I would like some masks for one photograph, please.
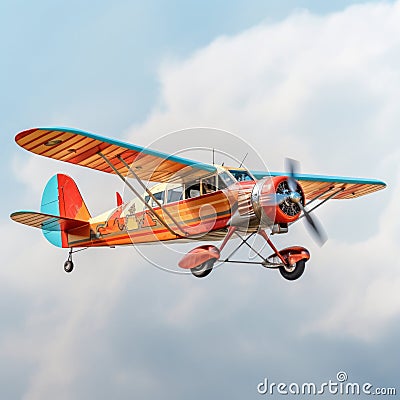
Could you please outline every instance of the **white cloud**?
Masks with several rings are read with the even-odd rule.
[[[395,134],[394,124],[400,122],[394,112],[398,85],[398,65],[397,48],[399,40],[397,20],[400,8],[398,3],[390,4],[383,3],[354,6],[334,15],[317,17],[306,12],[294,15],[277,24],[258,26],[235,36],[219,38],[184,61],[165,62],[160,72],[161,93],[159,104],[145,123],[134,127],[129,136],[132,140],[144,142],[170,131],[190,126],[213,126],[237,133],[258,148],[269,164],[279,168],[285,155],[302,156],[305,166],[323,171],[351,173],[355,168],[357,174],[365,173],[368,157],[380,159],[383,143],[378,147],[377,134],[383,135],[386,143],[394,144]],[[354,151],[365,159],[360,166],[354,164]],[[384,122],[388,129],[382,130],[382,119],[386,114],[391,117]]]
[[[322,331],[329,335],[353,335],[369,341],[376,340],[382,333],[386,333],[393,323],[399,320],[400,314],[400,299],[398,295],[398,289],[400,285],[400,274],[397,261],[397,233],[400,228],[400,220],[392,216],[397,204],[396,194],[400,189],[400,185],[392,186],[392,194],[390,202],[386,204],[375,233],[372,237],[366,240],[354,243],[341,242],[334,240],[327,248],[322,250],[330,270],[319,273],[317,277],[317,283],[321,290],[320,295],[329,294],[333,300],[333,304],[325,309],[317,319],[310,324],[304,326],[304,332],[317,331]],[[319,263],[324,263],[321,253],[317,258]],[[395,177],[400,176],[399,169]]]
[[[18,295],[18,302],[24,303],[23,321],[17,330],[3,331],[0,349],[1,358],[11,363],[17,360],[22,365],[34,365],[29,381],[25,382],[26,388],[24,399],[39,399],[54,397],[69,399],[74,397],[74,388],[81,374],[90,368],[90,360],[100,351],[101,341],[98,337],[114,308],[127,281],[140,270],[139,266],[134,270],[114,265],[113,255],[104,250],[75,256],[76,271],[67,277],[62,268],[64,258],[60,251],[50,247],[38,230],[27,231],[24,235],[24,239],[29,245],[29,251],[20,251],[26,244],[16,240],[21,231],[21,227],[13,224],[12,228],[3,226],[10,234],[4,243],[7,251],[3,259],[5,268],[2,268],[0,276],[3,287]],[[119,262],[125,265],[129,264],[130,253],[120,251],[118,255]],[[9,309],[18,308],[18,303]],[[82,353],[86,353],[86,358],[81,358]],[[65,258],[68,250],[63,250]]]
[[[221,37],[184,60],[166,61],[160,71],[161,93],[159,103],[145,123],[132,127],[128,136],[133,141],[151,140],[166,132],[192,126],[212,126],[232,131],[244,138],[257,149],[272,170],[281,169],[282,159],[288,155],[301,160],[305,172],[377,177],[394,183],[397,177],[396,169],[399,158],[397,140],[400,123],[397,94],[400,90],[399,60],[398,51],[400,40],[400,2],[351,6],[343,12],[318,17],[305,12],[294,14],[282,22],[270,25],[260,25],[233,37]],[[370,339],[385,331],[400,315],[400,303],[395,300],[400,274],[396,271],[395,236],[396,230],[392,229],[396,198],[394,187],[387,192],[374,195],[367,201],[344,202],[322,212],[332,226],[331,244],[316,252],[316,263],[332,265],[331,270],[317,275],[315,283],[324,289],[317,293],[322,297],[327,290],[332,298],[318,315],[313,315],[313,329]],[[284,242],[304,240],[298,231]],[[170,148],[179,145],[171,136]],[[338,283],[338,277],[350,283],[345,285]],[[231,151],[228,140],[223,150]],[[372,317],[377,322],[368,330]],[[346,271],[334,264],[346,264]],[[307,297],[307,288],[301,295]]]

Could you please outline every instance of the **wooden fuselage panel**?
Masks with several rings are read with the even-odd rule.
[[[68,238],[70,247],[100,246],[111,246],[172,240],[180,238],[168,230],[148,209],[137,211],[134,206],[121,205],[110,212],[109,217],[104,221],[92,222],[90,226],[90,237],[83,238],[69,233]],[[237,195],[236,191],[228,190],[221,190],[209,194],[168,204],[163,206],[189,235],[195,238],[226,227],[231,216],[232,210],[236,202]],[[170,218],[157,206],[155,209],[164,219],[175,233],[180,234],[179,230]]]

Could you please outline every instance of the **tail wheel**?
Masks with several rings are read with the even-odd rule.
[[[306,260],[302,259],[295,263],[294,265],[290,266],[281,266],[280,265],[279,270],[282,276],[286,279],[291,281],[296,280],[301,277],[303,273],[304,273]]]
[[[214,264],[216,260],[214,259],[210,259],[196,267],[190,269],[191,273],[196,277],[198,278],[202,278],[208,276],[211,272],[213,268]]]
[[[72,261],[73,260],[67,260],[66,262],[65,260],[64,267],[64,271],[68,273],[71,273],[74,267],[74,265]]]

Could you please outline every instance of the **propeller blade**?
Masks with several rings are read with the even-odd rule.
[[[297,190],[296,175],[298,172],[300,168],[300,163],[296,160],[290,158],[286,158],[285,161],[285,169],[288,173],[288,184],[290,191],[294,192]]]
[[[324,244],[327,240],[327,235],[323,229],[322,226],[317,219],[317,218],[311,216],[309,212],[305,209],[301,203],[298,203],[302,211],[307,222],[307,224],[310,229],[310,231],[317,242],[320,246],[324,245]]]

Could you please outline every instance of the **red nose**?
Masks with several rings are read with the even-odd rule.
[[[290,223],[295,221],[300,215],[301,209],[298,203],[300,202],[304,206],[304,193],[299,183],[295,192],[291,192],[286,176],[280,176],[278,177],[269,177],[257,182],[253,191],[253,206],[260,219],[268,224]]]

